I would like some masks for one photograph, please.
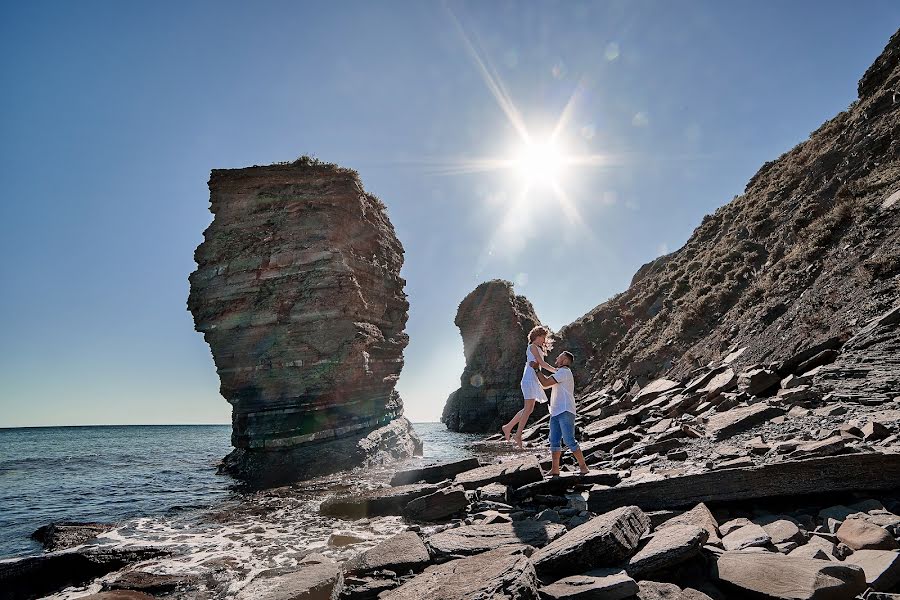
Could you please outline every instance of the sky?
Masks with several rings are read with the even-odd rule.
[[[49,1],[0,3],[0,426],[157,423],[229,423],[231,407],[221,398],[210,352],[185,308],[194,251],[210,221],[207,182],[210,170],[291,160],[305,153],[358,170],[367,190],[383,199],[405,250],[410,342],[398,387],[412,421],[436,421],[463,368],[462,342],[453,321],[459,303],[480,281],[507,278],[532,302],[541,320],[557,330],[623,289],[641,264],[680,247],[705,215],[739,194],[760,165],[786,151],[856,99],[856,83],[900,23],[897,1],[496,2],[141,2]],[[521,158],[551,145],[558,154],[533,164]]]

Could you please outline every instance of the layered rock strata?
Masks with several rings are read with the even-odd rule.
[[[459,306],[455,322],[462,336],[466,363],[461,379],[461,386],[448,397],[441,419],[450,430],[464,432],[484,432],[498,429],[522,407],[523,401],[520,389],[528,332],[540,322],[530,302],[523,296],[514,294],[512,283],[502,280],[493,280],[481,284],[465,297]],[[544,407],[538,404],[538,412]]]
[[[197,329],[209,344],[221,383],[220,392],[233,405],[233,450],[223,464],[226,472],[256,480],[298,479],[409,454],[421,447],[403,413],[403,404],[395,389],[408,339],[405,329],[408,305],[400,272],[404,252],[380,200],[365,191],[355,171],[304,159],[294,163],[212,171],[209,183],[212,221],[195,253],[197,269],[190,277],[191,289],[188,304]]]

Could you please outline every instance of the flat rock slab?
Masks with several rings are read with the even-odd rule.
[[[796,557],[767,552],[726,552],[715,559],[714,572],[715,577],[734,586],[774,598],[796,600],[842,600],[852,598],[866,590],[866,580],[862,569],[855,565],[838,563],[829,561]]]
[[[858,550],[845,559],[846,563],[857,565],[864,570],[866,582],[869,586],[878,591],[886,591],[891,589],[900,582],[900,552],[887,550]]]
[[[49,552],[66,549],[83,544],[112,529],[115,525],[106,523],[62,522],[57,522],[40,527],[31,534],[31,538],[42,544],[44,550]]]
[[[624,483],[613,488],[593,487],[588,500],[589,509],[594,512],[603,512],[625,504],[640,506],[643,510],[652,510],[690,506],[702,502],[744,500],[822,492],[893,489],[900,480],[900,454],[862,453],[796,461],[788,461],[757,466],[693,474],[630,484]]]
[[[507,546],[519,546],[524,544],[535,547],[542,547],[563,535],[567,528],[561,524],[524,520],[506,523],[478,524],[449,529],[430,536],[427,540],[427,544],[438,558],[459,557],[468,556]]]
[[[785,413],[784,409],[761,402],[750,406],[735,408],[712,416],[707,423],[706,428],[707,435],[716,440],[723,440],[773,418]]]
[[[698,526],[685,524],[675,524],[657,531],[646,545],[630,558],[626,567],[627,572],[632,576],[639,576],[673,566],[691,558],[699,553],[701,548],[707,542],[708,534],[706,530]]]
[[[633,598],[638,591],[638,584],[621,569],[608,568],[590,571],[584,574],[567,577],[549,585],[543,587],[539,590],[541,598],[547,600],[622,600],[628,598]]]
[[[478,468],[480,464],[477,458],[468,458],[462,460],[431,465],[418,468],[400,471],[394,474],[390,482],[392,486],[406,485],[418,482],[433,483],[437,483],[446,479],[451,479],[460,473]]]
[[[400,515],[407,504],[414,499],[437,491],[438,486],[431,484],[412,484],[408,485],[377,489],[350,495],[331,497],[322,502],[319,509],[321,515],[350,518],[361,518],[375,516]]]
[[[707,543],[720,546],[721,542],[717,521],[705,504],[700,503],[690,510],[670,518],[659,525],[656,529],[657,531],[673,525],[693,525],[704,529],[707,533]]]
[[[335,600],[343,589],[343,576],[340,566],[332,560],[320,555],[313,555],[302,560],[295,570],[277,569],[262,572],[238,593],[237,600]]]
[[[544,479],[538,461],[532,458],[530,459],[509,461],[477,468],[456,475],[454,482],[469,490],[474,489],[493,483],[498,483],[513,487],[517,487]]]
[[[552,477],[521,486],[515,491],[515,497],[522,498],[532,494],[552,495],[562,495],[569,489],[581,488],[586,489],[595,484],[611,486],[617,485],[620,481],[620,477],[618,471],[593,470],[584,475],[573,473],[566,473],[556,477]]]
[[[636,597],[639,600],[712,600],[710,597],[703,593],[693,589],[687,588],[683,590],[675,584],[651,581],[639,581],[639,590]]]
[[[66,550],[21,558],[0,560],[0,597],[14,599],[36,598],[46,596],[70,586],[78,586],[88,583],[96,578],[121,569],[130,564],[140,562],[167,555],[169,552],[154,548],[128,548],[101,546]]]
[[[760,547],[768,545],[771,541],[771,539],[767,532],[759,525],[755,523],[749,523],[730,532],[722,538],[722,542],[726,550],[740,550],[751,547]]]
[[[345,563],[344,570],[348,573],[357,574],[386,569],[401,574],[423,568],[430,563],[430,555],[424,543],[418,534],[409,530],[398,534],[359,554]]]
[[[525,554],[527,546],[503,548],[429,567],[424,571],[398,588],[383,593],[378,597],[382,600],[471,600],[499,600],[504,599],[527,600],[538,600],[538,583],[534,568]]]
[[[535,553],[531,559],[539,573],[554,577],[578,574],[599,567],[613,566],[630,557],[636,551],[640,539],[650,528],[650,519],[637,506],[625,506],[600,515],[571,530]]]
[[[404,510],[404,515],[409,519],[421,521],[436,521],[443,520],[466,509],[468,502],[464,488],[458,485],[454,485],[414,499],[407,504]]]

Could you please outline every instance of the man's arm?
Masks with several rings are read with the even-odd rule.
[[[551,376],[549,377],[543,374],[539,369],[535,369],[536,374],[541,384],[545,388],[549,388],[555,385],[559,382]]]

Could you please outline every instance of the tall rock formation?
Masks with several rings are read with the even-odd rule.
[[[194,316],[195,326],[209,344],[221,383],[221,393],[233,407],[232,452],[222,464],[227,472],[256,481],[271,482],[304,478],[421,451],[421,444],[403,414],[402,401],[394,388],[402,367],[408,305],[400,272],[404,252],[380,200],[365,192],[356,172],[305,158],[294,163],[212,171],[209,183],[212,221],[194,255],[198,268],[190,277],[188,307]]]
[[[857,101],[811,134],[810,138],[761,168],[738,197],[705,218],[682,248],[641,268],[627,290],[604,303],[560,331],[561,343],[587,361],[580,366],[582,392],[597,388],[625,373],[640,384],[664,373],[677,378],[740,347],[748,348],[735,362],[736,367],[762,362],[777,363],[808,348],[835,348],[849,338],[862,324],[888,310],[896,301],[900,287],[900,31],[859,81]]]
[[[528,331],[540,323],[530,302],[523,296],[516,296],[511,282],[500,280],[493,280],[481,284],[465,297],[459,306],[455,321],[460,330],[463,341],[466,365],[461,378],[461,387],[449,396],[443,411],[442,420],[450,430],[464,432],[484,432],[497,430],[523,406],[520,384],[525,358]],[[543,405],[538,405],[534,414],[540,417]]]

